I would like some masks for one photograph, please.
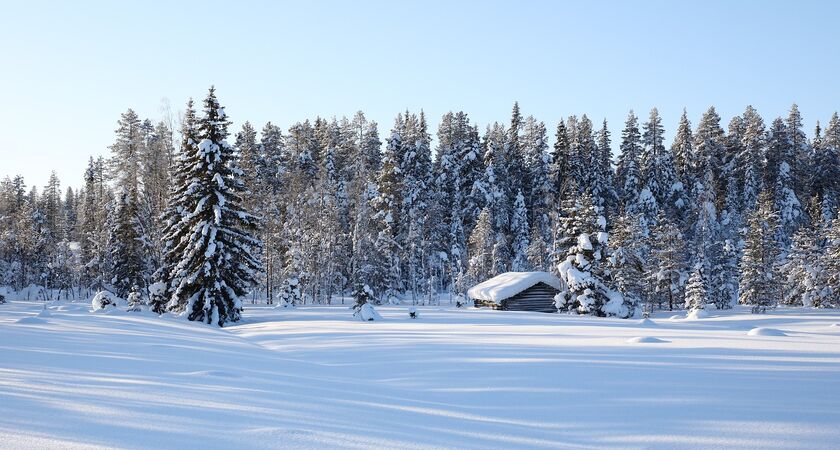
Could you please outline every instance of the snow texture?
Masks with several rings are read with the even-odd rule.
[[[89,303],[62,302],[67,309],[45,321],[33,316],[43,310],[43,303],[12,300],[0,309],[0,449],[235,449],[294,448],[368,449],[607,448],[684,449],[831,449],[840,441],[840,382],[840,333],[826,332],[829,325],[840,322],[838,310],[781,307],[755,316],[745,306],[718,312],[704,321],[660,321],[671,313],[653,314],[660,327],[650,328],[618,318],[429,307],[417,307],[424,321],[410,320],[404,307],[378,307],[385,321],[372,327],[349,316],[347,306],[309,307],[283,311],[257,306],[246,307],[241,321],[223,328],[203,326],[168,314],[89,314]],[[760,326],[788,331],[786,338],[748,338],[745,331]],[[633,337],[653,337],[670,343],[626,343]],[[14,323],[23,317],[43,321],[26,325]]]
[[[787,336],[787,334],[781,330],[772,328],[757,327],[750,330],[747,334],[750,336],[779,336],[777,337]]]
[[[656,337],[646,336],[639,336],[631,338],[626,341],[628,343],[665,343],[670,342]]]
[[[490,301],[499,304],[504,300],[513,296],[541,282],[558,290],[562,290],[563,286],[561,280],[552,274],[545,272],[506,272],[483,282],[469,289],[467,293],[468,297],[475,300],[481,300]]]

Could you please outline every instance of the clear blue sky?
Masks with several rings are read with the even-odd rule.
[[[504,2],[402,1],[124,2],[0,0],[0,131],[3,137],[0,176],[22,173],[30,185],[44,186],[51,168],[57,171],[64,185],[79,185],[89,155],[107,154],[119,114],[130,106],[144,117],[159,118],[162,98],[169,99],[177,112],[189,96],[201,98],[212,83],[237,128],[246,119],[260,127],[269,119],[285,129],[293,122],[316,116],[350,115],[360,108],[386,132],[398,111],[424,109],[434,127],[446,110],[465,110],[482,128],[491,120],[508,120],[512,103],[518,99],[524,112],[545,121],[552,132],[559,117],[586,113],[595,121],[607,118],[616,141],[629,108],[644,118],[654,105],[663,113],[669,139],[684,106],[694,125],[709,105],[715,105],[726,123],[752,103],[768,121],[798,102],[810,134],[816,120],[826,121],[840,105],[840,63],[838,59],[840,2],[772,1],[633,2],[627,1],[514,1]]]

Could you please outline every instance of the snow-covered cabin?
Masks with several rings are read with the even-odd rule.
[[[546,272],[506,272],[483,282],[469,289],[467,293],[468,297],[473,300],[476,307],[490,307],[494,309],[523,311],[556,312],[554,296],[564,288],[562,282],[558,277]]]

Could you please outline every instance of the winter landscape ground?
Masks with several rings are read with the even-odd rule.
[[[366,323],[353,318],[347,307],[307,307],[295,309],[247,307],[241,322],[222,328],[204,326],[174,317],[117,310],[91,313],[89,303],[13,301],[0,307],[0,448],[93,448],[675,448],[833,448],[840,439],[840,312],[789,308],[754,316],[742,308],[723,312],[711,311],[708,318],[691,320],[661,312],[648,321],[534,313],[428,307],[419,309],[419,319],[409,320],[406,307],[380,307],[381,321]]]

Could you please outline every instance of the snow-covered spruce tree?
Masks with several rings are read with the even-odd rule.
[[[639,164],[640,154],[642,150],[641,135],[638,126],[638,121],[632,110],[631,110],[625,123],[625,127],[622,133],[622,140],[620,146],[620,152],[616,172],[615,180],[620,199],[620,204],[625,210],[632,209],[631,205],[637,205],[642,186]]]
[[[824,132],[823,136],[819,136],[819,131],[815,132],[814,155],[814,172],[812,180],[812,194],[817,196],[820,202],[822,219],[830,221],[838,216],[837,211],[840,206],[840,118],[836,112],[832,116]]]
[[[400,204],[401,210],[399,223],[401,227],[400,235],[403,239],[401,247],[406,268],[405,273],[407,286],[412,296],[412,301],[416,303],[421,292],[425,291],[427,270],[426,260],[429,243],[427,236],[426,210],[429,206],[428,197],[431,178],[431,152],[429,144],[430,139],[424,115],[421,110],[420,115],[406,114],[404,125],[402,145],[402,158],[400,164],[400,172],[403,177],[400,192],[402,196]]]
[[[694,173],[708,179],[707,174],[711,174],[712,187],[717,209],[721,210],[725,192],[725,179],[721,176],[725,149],[724,140],[724,131],[720,125],[720,118],[714,107],[710,107],[702,116],[695,134],[693,143],[694,153]]]
[[[651,258],[652,262],[648,276],[654,286],[654,291],[658,294],[658,298],[667,301],[668,310],[672,310],[682,302],[683,296],[683,289],[686,275],[685,244],[683,236],[678,227],[664,214],[660,214],[656,225],[651,231]]]
[[[133,287],[146,287],[146,253],[145,244],[148,240],[143,231],[143,221],[140,216],[140,205],[142,193],[142,181],[140,176],[141,160],[145,146],[141,129],[141,121],[135,112],[130,109],[121,115],[116,132],[117,138],[115,143],[110,147],[113,154],[110,164],[115,183],[116,199],[113,214],[113,225],[110,231],[110,246],[109,251],[112,262],[111,283],[118,297],[125,298]]]
[[[706,300],[708,296],[707,292],[706,279],[702,272],[702,267],[697,266],[691,273],[686,284],[685,297],[685,308],[690,311],[702,310],[705,309]]]
[[[511,195],[516,191],[528,192],[530,188],[530,180],[526,178],[526,169],[521,147],[520,134],[522,130],[523,120],[518,103],[519,102],[515,102],[512,109],[510,125],[506,132],[506,140],[504,142],[507,178],[499,181],[506,183],[506,189]]]
[[[526,255],[529,266],[534,270],[541,271],[546,271],[549,269],[550,261],[550,249],[544,237],[544,232],[537,226],[532,226],[528,247],[526,251]]]
[[[511,264],[511,271],[527,271],[530,267],[528,261],[527,254],[529,243],[529,228],[524,196],[519,190],[514,203],[514,209],[511,221],[511,231],[513,239],[512,246],[512,250],[513,258]]]
[[[654,108],[650,111],[649,120],[643,124],[642,145],[643,145],[639,160],[641,176],[652,193],[658,204],[663,205],[669,200],[671,190],[676,177],[670,152],[666,152],[664,141],[664,130],[658,109]]]
[[[825,303],[825,307],[840,307],[840,217],[836,217],[831,222],[826,233],[826,249],[823,256],[822,264],[826,269],[828,276],[827,285],[828,283],[827,296]]]
[[[692,248],[693,252],[691,263],[694,268],[700,267],[706,288],[707,303],[717,303],[716,292],[710,288],[712,285],[711,274],[718,273],[720,260],[720,228],[715,203],[714,178],[708,169],[702,181],[696,181],[693,197],[695,198],[694,213],[695,220],[692,232]]]
[[[778,232],[779,244],[786,248],[789,244],[791,237],[802,223],[804,218],[804,212],[800,201],[796,194],[797,181],[792,167],[798,163],[788,128],[782,120],[777,118],[772,124],[770,132],[767,153],[767,172],[766,176],[767,186],[773,190],[774,210],[778,212],[779,227]]]
[[[642,219],[637,215],[625,214],[619,216],[614,226],[610,237],[612,250],[609,260],[610,271],[617,290],[624,296],[625,300],[638,305],[644,305],[645,310],[649,312],[652,310],[650,291],[645,283],[646,261],[648,250],[646,246],[648,240],[643,234]]]
[[[382,284],[382,294],[386,302],[392,302],[396,297],[400,288],[401,279],[399,255],[400,249],[397,242],[399,226],[400,177],[397,156],[400,151],[400,136],[393,132],[383,153],[381,166],[377,181],[378,185],[378,196],[374,203],[374,219],[377,224],[378,231],[375,243],[375,248],[386,267]]]
[[[828,274],[823,264],[824,260],[825,247],[822,243],[826,240],[820,235],[822,230],[821,223],[817,223],[816,226],[811,225],[803,226],[794,234],[791,247],[781,271],[785,276],[785,291],[782,303],[795,306],[819,307],[824,306],[830,293],[827,288]]]
[[[182,194],[198,199],[193,210],[183,220],[188,234],[172,250],[183,255],[174,270],[178,277],[170,307],[173,311],[186,313],[189,320],[221,325],[239,320],[242,308],[240,298],[245,295],[261,268],[259,261],[255,256],[262,244],[253,234],[257,228],[257,219],[242,208],[243,174],[237,166],[236,156],[232,147],[226,142],[228,122],[224,109],[220,106],[215,94],[215,89],[211,87],[204,103],[204,113],[198,122],[198,143],[196,151],[189,156],[190,170],[185,179],[186,186]]]
[[[300,283],[297,277],[289,276],[284,280],[281,291],[278,295],[278,305],[281,307],[294,307],[302,303],[302,296]]]
[[[468,273],[468,277],[471,283],[479,283],[489,278],[493,272],[493,249],[495,242],[495,235],[492,229],[492,220],[489,207],[485,207],[480,214],[477,222],[469,238],[469,253],[470,255]]]
[[[184,112],[180,129],[181,139],[179,148],[172,161],[170,169],[171,177],[169,188],[169,200],[160,218],[164,225],[162,242],[163,246],[160,266],[154,274],[155,283],[150,288],[149,306],[152,311],[159,314],[165,312],[174,292],[175,287],[179,284],[181,274],[174,270],[182,256],[180,250],[176,250],[177,244],[189,236],[190,231],[187,223],[183,221],[195,208],[198,199],[187,191],[190,187],[188,181],[190,176],[191,164],[197,150],[198,136],[197,123],[193,100],[190,99]]]
[[[565,198],[566,182],[574,178],[570,175],[571,159],[568,134],[563,120],[559,120],[555,135],[555,142],[549,159],[548,172],[548,182],[547,191],[549,211],[556,211],[560,209],[560,203]]]
[[[692,141],[693,143],[693,136],[690,122],[687,117],[687,111],[683,109],[671,149],[674,159],[675,169],[679,180],[687,189],[694,185],[694,160]]]
[[[609,252],[605,218],[599,213],[590,195],[584,194],[579,199],[576,216],[579,223],[576,227],[582,230],[576,237],[576,244],[569,249],[565,260],[559,264],[557,270],[568,289],[560,293],[554,298],[559,311],[574,311],[581,314],[590,314],[598,316],[608,316],[629,317],[635,315],[638,307],[631,298],[625,298],[613,288],[608,265]]]
[[[752,209],[763,187],[762,173],[763,169],[763,159],[766,148],[766,131],[763,119],[752,106],[748,106],[742,117],[745,127],[741,142],[742,155],[738,158],[743,167],[740,167],[742,175],[742,208]]]
[[[810,144],[803,130],[803,123],[797,104],[793,103],[791,107],[789,114],[785,121],[785,125],[788,133],[789,143],[791,148],[790,153],[793,158],[787,161],[791,168],[791,174],[793,189],[795,196],[800,199],[805,199],[810,198],[809,187],[809,181],[812,175],[812,170],[813,156]],[[783,215],[780,217],[782,226],[784,218]]]
[[[528,212],[528,223],[539,228],[544,234],[543,239],[547,238],[549,227],[548,195],[550,191],[550,185],[548,176],[549,170],[549,157],[547,153],[548,144],[545,124],[530,116],[525,119],[524,132],[521,140],[523,157],[526,169],[526,176],[528,180],[528,191],[524,192],[525,198],[525,205]]]
[[[766,308],[775,306],[781,297],[780,278],[778,271],[778,223],[777,214],[773,209],[773,201],[771,195],[768,191],[763,191],[759,197],[755,211],[750,216],[748,222],[748,229],[741,263],[740,292],[739,300],[741,304],[752,306],[752,312],[764,312]]]

